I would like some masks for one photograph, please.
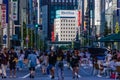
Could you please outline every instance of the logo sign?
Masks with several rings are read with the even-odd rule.
[[[56,18],[63,17],[77,17],[77,11],[75,10],[57,10],[56,13]]]
[[[12,19],[15,21],[19,19],[17,19],[18,15],[17,17],[18,11],[18,1],[16,0],[12,0]]]
[[[6,24],[6,6],[7,5],[3,4],[1,6],[1,24],[2,28],[5,28]]]

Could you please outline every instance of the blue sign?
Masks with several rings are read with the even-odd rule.
[[[6,44],[6,39],[7,37],[6,33],[3,37],[3,44]]]
[[[27,24],[26,27],[31,28],[35,27],[34,26],[33,24]]]
[[[13,35],[12,38],[12,40],[18,40],[18,35]]]
[[[6,39],[7,37],[7,35],[4,35],[3,38]]]

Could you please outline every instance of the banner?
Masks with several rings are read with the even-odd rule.
[[[5,4],[1,4],[1,24],[2,28],[5,28],[6,26],[6,5]]]
[[[14,21],[18,20],[18,0],[12,0],[12,5],[11,3],[12,9],[12,18]]]
[[[81,13],[82,12],[78,11],[78,26],[81,26]]]

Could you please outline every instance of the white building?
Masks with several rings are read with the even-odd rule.
[[[72,41],[76,39],[76,36],[78,28],[78,22],[77,15],[77,11],[73,10],[58,10],[56,13],[56,19],[54,21],[54,36],[56,40],[56,37],[58,41]]]

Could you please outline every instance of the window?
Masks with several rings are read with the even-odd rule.
[[[65,1],[68,3],[68,0]]]
[[[70,4],[72,1],[73,0],[69,0]]]
[[[51,2],[54,2],[54,0],[51,0]]]
[[[65,2],[65,0],[62,0],[62,2]]]
[[[58,1],[61,2],[61,0]]]
[[[57,0],[54,1],[57,2]]]

